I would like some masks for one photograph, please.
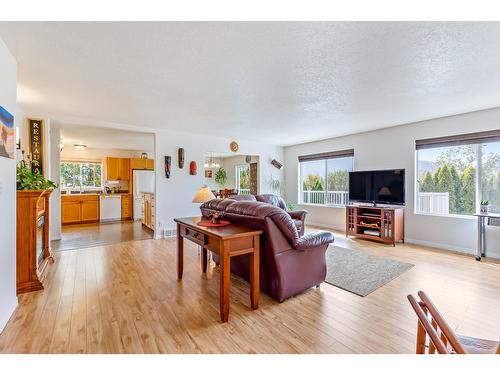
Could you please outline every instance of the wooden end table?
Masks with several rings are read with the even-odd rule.
[[[250,300],[252,309],[257,309],[260,295],[259,260],[259,241],[262,231],[234,224],[218,227],[204,227],[196,224],[203,218],[199,217],[175,218],[174,220],[177,224],[177,265],[178,279],[181,280],[183,275],[183,250],[184,252],[183,240],[187,239],[201,246],[202,250],[201,257],[201,268],[203,273],[206,273],[207,267],[207,250],[219,255],[220,259],[220,315],[222,322],[227,322],[229,315],[230,266],[230,258],[238,255],[250,254]]]

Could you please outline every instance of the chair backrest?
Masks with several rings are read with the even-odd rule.
[[[412,294],[407,297],[418,318],[417,333],[416,354],[435,354],[436,352],[440,354],[466,354],[465,350],[452,330],[438,311],[427,295],[422,290],[417,293],[421,300],[419,302]]]
[[[280,208],[286,211],[287,209],[285,201],[279,196],[272,194],[263,194],[259,195],[255,195],[257,200],[258,201],[270,204]]]

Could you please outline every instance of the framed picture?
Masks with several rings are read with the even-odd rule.
[[[14,132],[14,117],[6,110],[0,106],[0,156],[13,159],[15,158],[14,151],[15,147]]]
[[[212,178],[212,170],[207,170],[209,169],[205,170],[205,178]]]

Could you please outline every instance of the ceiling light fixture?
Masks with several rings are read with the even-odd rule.
[[[210,153],[210,157],[207,162],[206,160],[204,166],[206,168],[219,168],[220,166],[220,164],[214,162],[212,157],[212,153]]]
[[[83,144],[74,144],[75,149],[80,150],[85,150],[87,146]]]

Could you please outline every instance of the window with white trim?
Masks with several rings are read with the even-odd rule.
[[[238,195],[245,195],[250,194],[250,169],[249,165],[239,165],[235,167],[236,169],[236,188]]]
[[[61,188],[66,190],[75,189],[97,189],[102,188],[102,162],[90,162],[68,161],[62,161],[60,164],[60,172]]]
[[[491,212],[500,213],[500,130],[437,138],[416,141],[417,172],[416,185],[416,198],[415,211],[418,213],[440,215],[471,215],[478,211],[481,201],[488,203]]]
[[[349,176],[349,172],[353,170],[354,150],[349,150],[337,151],[318,154],[299,156],[299,203],[330,206],[344,206],[348,204]]]

